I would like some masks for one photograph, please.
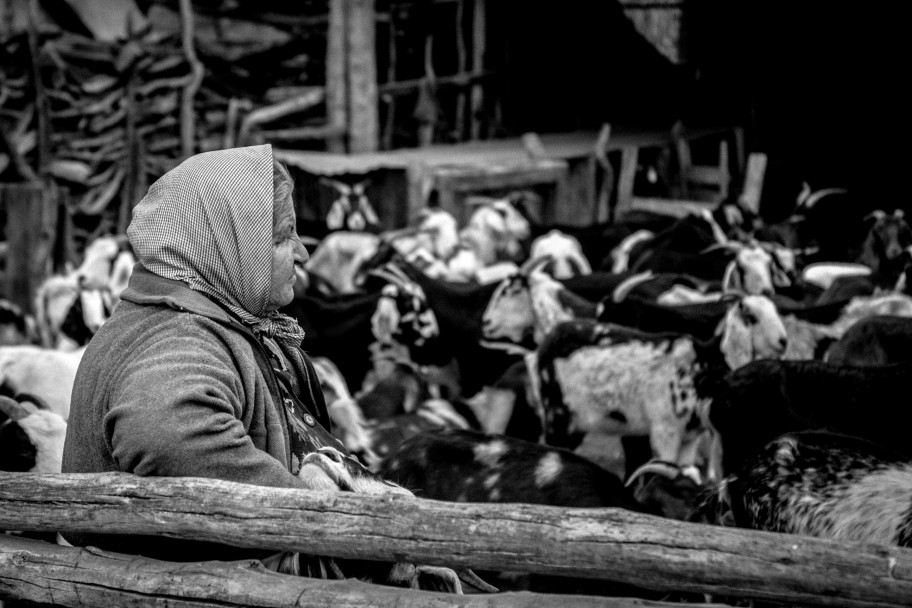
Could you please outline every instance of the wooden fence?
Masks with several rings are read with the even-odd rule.
[[[615,509],[574,509],[514,504],[449,503],[418,499],[304,492],[193,478],[141,478],[126,474],[52,475],[0,473],[0,529],[157,535],[218,542],[244,547],[297,551],[332,556],[600,579],[657,591],[712,594],[725,600],[756,599],[806,606],[912,606],[912,550],[893,547],[842,543],[805,537],[689,524]],[[578,597],[520,593],[457,596],[383,587],[361,583],[322,581],[273,574],[252,561],[179,564],[60,546],[12,537],[0,537],[0,597],[71,606],[151,605],[196,606],[315,606],[328,604],[350,606],[669,606],[637,599]]]

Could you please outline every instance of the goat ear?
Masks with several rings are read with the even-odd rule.
[[[14,421],[20,420],[38,411],[39,408],[33,403],[27,401],[23,402],[18,402],[13,399],[6,396],[0,396],[0,412],[2,412]]]
[[[723,293],[743,293],[744,287],[741,280],[741,276],[738,270],[736,261],[731,261],[727,267],[722,282],[722,289]]]

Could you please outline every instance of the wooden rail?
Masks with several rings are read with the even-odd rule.
[[[688,524],[615,509],[572,509],[526,505],[459,504],[417,499],[304,492],[193,478],[143,478],[121,474],[76,475],[0,474],[0,529],[157,535],[331,556],[534,573],[607,580],[659,591],[717,594],[727,598],[749,598],[809,606],[909,606],[912,599],[912,550],[893,547],[841,543],[805,537]]]
[[[238,606],[317,608],[328,606],[367,608],[421,608],[425,607],[500,608],[677,608],[680,604],[637,599],[515,592],[490,595],[453,595],[387,587],[353,580],[331,581],[277,574],[266,569],[256,560],[224,562],[176,563],[87,549],[63,547],[39,541],[0,536],[0,595],[33,602],[78,608],[122,606],[179,606],[183,608],[227,608]],[[702,604],[700,608],[717,608],[721,605]]]

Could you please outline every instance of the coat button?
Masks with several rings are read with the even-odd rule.
[[[310,426],[314,426],[315,424],[315,419],[309,414],[305,414],[304,417],[304,421]]]

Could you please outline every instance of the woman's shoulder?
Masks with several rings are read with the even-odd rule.
[[[198,348],[204,349],[206,343],[219,343],[227,345],[231,350],[247,350],[251,348],[248,339],[236,328],[225,322],[192,312],[176,309],[166,305],[140,305],[125,301],[120,304],[113,314],[98,331],[89,346],[110,350],[135,349],[168,345],[181,345],[186,348],[198,343]]]

